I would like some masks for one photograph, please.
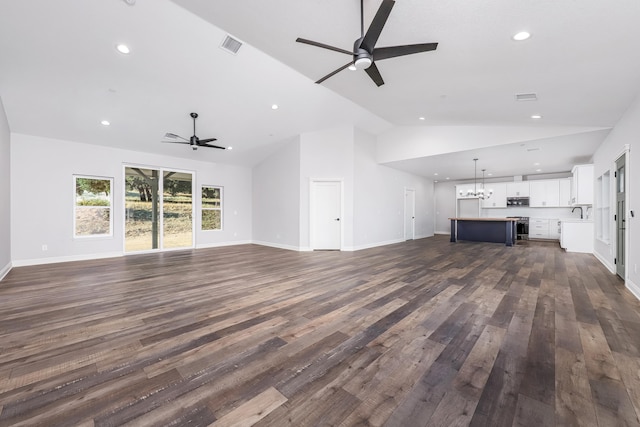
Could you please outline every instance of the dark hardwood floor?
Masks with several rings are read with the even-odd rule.
[[[528,243],[510,248],[500,244],[450,243],[445,235],[356,252],[301,253],[251,245],[132,256],[114,259],[14,268],[0,285],[0,426],[114,426],[118,425],[261,426],[595,426],[640,425],[640,303],[591,255],[566,253],[552,242]]]

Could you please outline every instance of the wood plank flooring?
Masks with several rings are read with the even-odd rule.
[[[316,426],[640,426],[640,303],[592,255],[567,253],[551,242],[526,242],[511,248],[498,244],[450,242],[445,235],[356,252],[300,253],[252,245],[131,256],[114,259],[14,268],[0,285],[0,426]]]

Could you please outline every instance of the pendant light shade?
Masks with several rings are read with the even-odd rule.
[[[460,196],[475,197],[484,200],[490,198],[493,193],[492,188],[485,192],[485,178],[484,174],[487,169],[482,169],[482,179],[481,186],[482,187],[478,188],[477,177],[477,164],[478,158],[474,158],[474,190],[469,189],[465,195],[461,189]]]

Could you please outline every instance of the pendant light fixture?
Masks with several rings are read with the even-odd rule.
[[[466,195],[465,195],[461,189],[460,196],[475,197],[484,200],[490,198],[493,193],[493,189],[489,189],[485,194],[485,177],[484,172],[485,174],[486,169],[482,169],[482,179],[481,188],[477,189],[477,164],[478,158],[474,158],[474,190],[468,189]]]

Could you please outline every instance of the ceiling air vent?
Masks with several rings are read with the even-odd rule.
[[[240,48],[241,48],[242,44],[241,42],[228,35],[227,35],[220,47],[224,50],[230,53],[236,55]]]
[[[534,93],[525,93],[521,94],[516,94],[515,97],[517,101],[536,101],[537,99],[537,95]]]

